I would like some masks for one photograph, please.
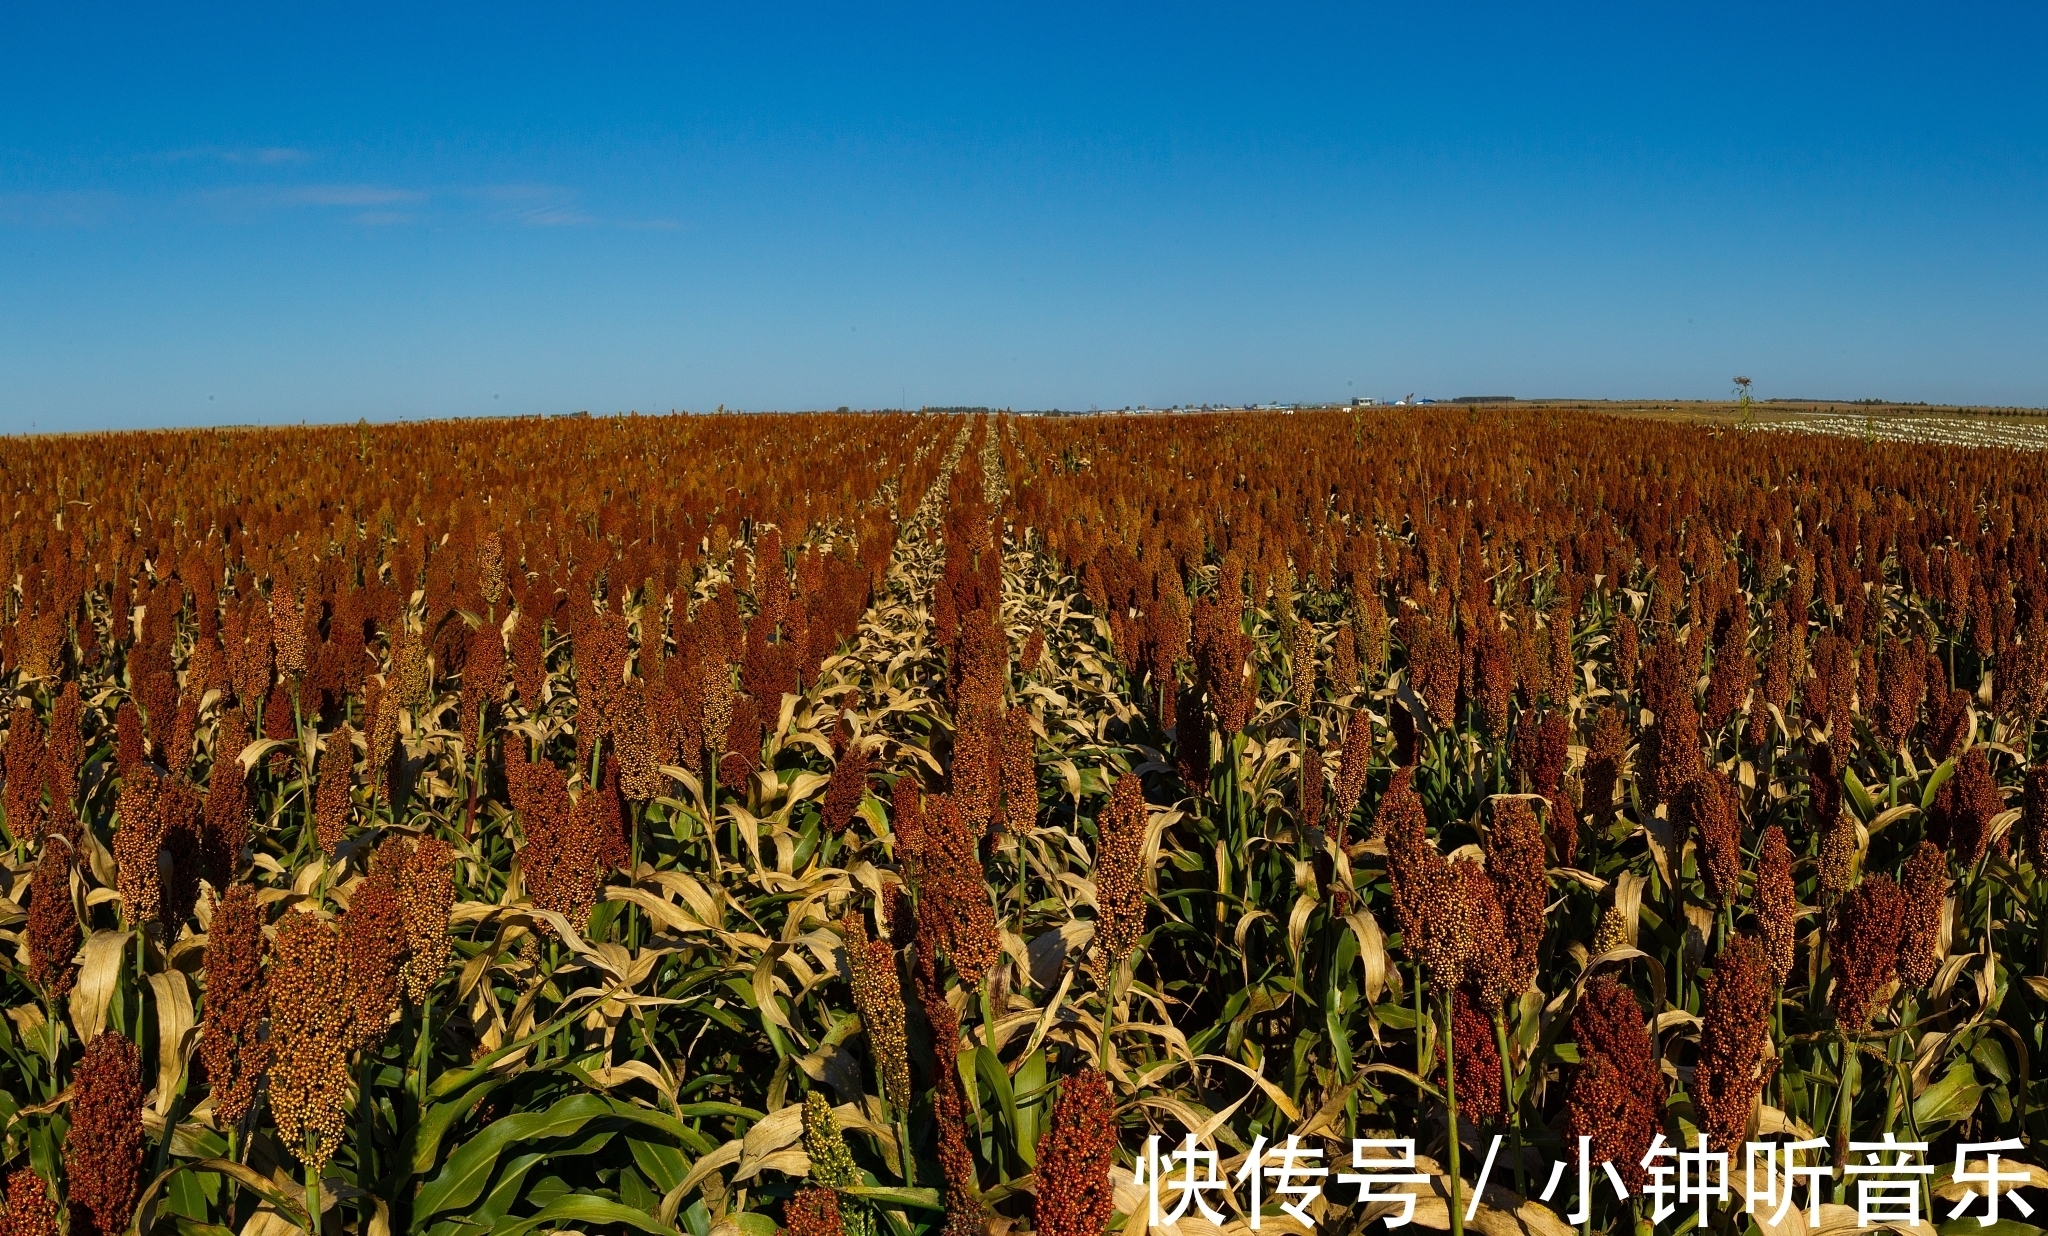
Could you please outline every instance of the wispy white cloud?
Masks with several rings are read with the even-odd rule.
[[[425,202],[429,195],[423,191],[365,184],[327,184],[289,187],[269,191],[279,203],[327,206],[366,206]]]
[[[538,206],[511,212],[510,217],[527,226],[546,227],[588,226],[598,222],[593,217],[573,207],[561,206]]]
[[[501,207],[491,217],[529,227],[585,227],[645,230],[671,230],[681,226],[673,220],[631,220],[594,213],[582,207],[578,191],[569,187],[539,183],[482,185],[468,191],[473,196]]]
[[[294,147],[266,147],[243,151],[228,151],[221,156],[223,161],[231,163],[249,163],[271,166],[306,163],[311,161],[312,155],[308,152]]]
[[[122,209],[125,200],[119,194],[103,191],[31,191],[0,194],[0,225],[26,227],[89,227],[106,222]]]
[[[166,152],[159,157],[168,161],[209,160],[233,165],[284,166],[310,163],[314,156],[304,149],[286,146],[277,146],[246,148],[228,148],[212,146],[204,146]]]
[[[624,216],[586,208],[576,188],[546,184],[443,185],[425,188],[373,183],[231,184],[197,192],[183,200],[211,209],[225,220],[246,222],[270,212],[334,211],[330,217],[360,226],[388,227],[420,222],[429,212],[446,222],[490,222],[524,228],[671,231],[685,226],[675,219]],[[159,213],[170,205],[169,201],[131,198],[111,191],[0,192],[0,226],[87,227],[102,224],[122,214]]]

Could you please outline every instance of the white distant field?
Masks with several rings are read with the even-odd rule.
[[[1953,446],[2002,448],[2027,451],[2048,450],[2048,423],[2025,421],[2005,421],[1976,417],[1918,416],[1878,416],[1866,418],[1851,414],[1815,413],[1792,415],[1758,424],[1759,431],[1793,432]]]

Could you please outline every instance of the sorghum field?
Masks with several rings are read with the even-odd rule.
[[[1649,1225],[1652,1139],[1732,1155],[1717,1231],[1806,1232],[1807,1204],[1744,1214],[1743,1143],[1823,1138],[1820,1226],[1856,1228],[1849,1141],[1926,1142],[1923,1213],[1949,1223],[1958,1145],[2048,1136],[2043,1010],[2048,1007],[2048,464],[2040,453],[1719,429],[1582,414],[1435,407],[1306,414],[1074,417],[860,415],[567,419],[38,439],[0,453],[6,939],[0,1049],[7,1236],[637,1231],[705,1236],[1087,1236],[1151,1223],[1133,1168],[1151,1136],[1214,1148],[1222,1177],[1295,1135],[1332,1174],[1306,1212],[1331,1234],[1378,1226],[1390,1207],[1353,1205],[1351,1138],[1415,1138],[1423,1227],[1470,1227],[1489,1234],[1571,1232],[1582,1136],[1593,1161],[1589,1231]],[[1252,1224],[1243,1186],[1213,1198],[1232,1234]],[[1269,1190],[1261,1230],[1302,1231]]]

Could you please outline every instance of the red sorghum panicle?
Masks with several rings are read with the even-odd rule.
[[[505,586],[505,564],[502,540],[498,532],[493,531],[486,534],[477,545],[478,593],[488,606],[495,607],[504,596]]]
[[[1831,743],[1823,742],[1816,746],[1809,758],[1808,781],[1811,810],[1814,819],[1825,829],[1840,816],[1844,788],[1843,775],[1845,765],[1838,761],[1836,751]]]
[[[999,938],[975,836],[948,795],[926,798],[922,820],[926,841],[923,851],[918,910],[920,947],[927,943],[927,913],[933,914],[931,942],[942,950],[966,984],[976,985],[999,955]]]
[[[1141,780],[1136,773],[1127,773],[1114,784],[1109,801],[1097,818],[1099,836],[1094,873],[1097,907],[1094,964],[1100,982],[1107,983],[1112,972],[1128,957],[1143,930],[1145,883],[1143,864],[1147,815]]]
[[[1209,787],[1211,768],[1211,718],[1202,703],[1199,681],[1180,685],[1177,690],[1174,756],[1176,769],[1184,785],[1197,794],[1206,793]]]
[[[143,1144],[141,1059],[135,1045],[123,1035],[104,1030],[90,1043],[75,1070],[69,1132],[64,1145],[65,1167],[74,1236],[117,1236],[129,1227],[137,1199]]]
[[[1036,738],[1029,709],[1021,704],[1010,707],[1005,717],[1001,747],[1000,773],[1003,795],[1003,818],[1006,827],[1013,831],[1022,832],[1036,826],[1038,807],[1036,768]]]
[[[1580,1062],[1567,1097],[1566,1135],[1571,1145],[1581,1136],[1591,1137],[1590,1159],[1612,1163],[1628,1189],[1640,1189],[1645,1179],[1642,1159],[1663,1124],[1665,1086],[1647,1031],[1643,1009],[1634,994],[1611,977],[1599,975],[1586,985],[1571,1024]]]
[[[69,840],[54,836],[44,842],[31,879],[28,912],[29,977],[48,998],[56,1000],[70,994],[76,973],[72,960],[80,944],[81,932],[69,881],[75,860]]]
[[[1949,758],[1962,750],[1969,737],[1973,695],[1961,687],[1947,691],[1938,691],[1933,694],[1927,729],[1927,745],[1930,753],[1936,760]]]
[[[1573,805],[1562,789],[1571,735],[1570,720],[1562,711],[1550,711],[1539,721],[1524,720],[1517,728],[1512,746],[1513,768],[1523,790],[1541,795],[1549,804],[1554,849],[1562,862],[1568,864],[1576,848],[1576,820]]]
[[[508,641],[511,663],[511,674],[520,703],[530,715],[540,712],[546,672],[541,617],[522,608],[516,615]]]
[[[1431,719],[1440,727],[1455,724],[1455,705],[1460,676],[1458,643],[1453,634],[1425,612],[1415,611],[1402,616],[1399,624],[1408,656],[1408,669],[1411,685],[1423,700]]]
[[[1985,747],[1979,746],[1966,751],[1956,762],[1954,773],[1937,789],[1927,832],[1928,838],[1943,846],[1959,868],[1970,868],[1982,861],[1991,844],[1991,822],[2003,809],[2003,801],[1991,772]]]
[[[523,843],[518,853],[519,870],[528,896],[536,908],[559,912],[580,930],[587,923],[601,879],[598,839],[586,830],[587,814],[578,813],[568,795],[566,779],[558,767],[545,758],[528,762],[521,741],[506,743],[508,793],[520,821]]]
[[[1649,773],[1647,788],[1654,802],[1671,803],[1683,786],[1697,779],[1702,771],[1702,742],[1699,717],[1692,698],[1697,661],[1690,651],[1691,645],[1667,636],[1652,649],[1646,665],[1645,702],[1656,720],[1643,735],[1643,761]]]
[[[1485,839],[1486,866],[1502,911],[1506,950],[1503,971],[1507,986],[1502,996],[1517,996],[1535,983],[1548,897],[1544,834],[1528,799],[1503,798],[1493,800],[1492,822]]]
[[[52,814],[60,818],[69,816],[77,809],[78,783],[84,752],[82,728],[83,706],[77,681],[69,681],[52,705],[48,732],[44,769]]]
[[[577,829],[594,839],[599,866],[604,871],[625,869],[632,860],[631,840],[628,819],[619,790],[619,761],[607,755],[601,761],[598,784],[585,789],[576,802]]]
[[[375,800],[390,802],[390,770],[398,736],[399,700],[395,692],[374,679],[364,690],[364,715],[367,720],[367,736],[365,770]]]
[[[467,759],[473,762],[484,740],[490,708],[500,697],[506,677],[506,655],[503,635],[498,628],[488,623],[482,623],[470,633],[463,656],[459,697],[459,722]]]
[[[760,764],[764,725],[758,702],[752,695],[742,695],[733,699],[730,719],[725,730],[725,741],[720,754],[719,778],[720,784],[733,791],[744,791]]]
[[[1451,863],[1452,902],[1460,911],[1451,924],[1461,934],[1456,948],[1463,961],[1462,981],[1488,1016],[1499,1010],[1507,999],[1519,994],[1520,968],[1509,941],[1499,887],[1476,860],[1461,858]]]
[[[1837,813],[1824,827],[1821,834],[1818,867],[1821,889],[1826,897],[1838,896],[1848,890],[1853,879],[1857,846],[1857,824],[1847,811],[1838,809]]]
[[[1379,807],[1378,821],[1385,834],[1396,915],[1402,931],[1404,953],[1426,969],[1432,982],[1444,987],[1455,986],[1462,977],[1467,961],[1466,951],[1472,931],[1470,906],[1460,905],[1453,893],[1453,876],[1450,866],[1425,833],[1426,821],[1423,805],[1412,784],[1413,767],[1398,768]]]
[[[1828,938],[1835,975],[1832,1008],[1843,1029],[1860,1030],[1869,1022],[1876,996],[1895,976],[1904,924],[1905,906],[1903,894],[1888,875],[1871,874],[1840,900]]]
[[[263,962],[267,947],[263,931],[265,914],[251,885],[239,883],[230,888],[212,914],[204,963],[204,1005],[199,1051],[205,1065],[216,1115],[226,1126],[240,1122],[249,1110],[259,1083],[268,1069],[270,1043],[260,1032],[268,1008]]]
[[[1466,985],[1456,989],[1453,1001],[1453,1041],[1455,1052],[1455,1085],[1461,1116],[1482,1127],[1499,1121],[1504,1105],[1504,1072],[1491,1017]]]
[[[157,920],[162,910],[163,890],[158,853],[162,846],[165,826],[160,777],[140,769],[135,774],[124,777],[116,808],[119,825],[114,838],[113,852],[116,859],[120,897],[131,925]]]
[[[399,875],[400,904],[407,954],[401,976],[406,995],[416,1005],[423,1004],[446,969],[453,951],[448,922],[457,895],[451,874],[456,855],[448,843],[432,836],[419,841]]]
[[[380,1043],[397,1008],[407,935],[399,886],[412,859],[403,839],[393,836],[380,844],[373,858],[369,875],[353,886],[347,911],[340,923],[339,951],[348,985],[348,1000],[352,1017],[350,1049],[366,1049]]]
[[[1751,1114],[1765,1079],[1762,1070],[1764,1040],[1777,987],[1762,945],[1748,935],[1734,936],[1717,956],[1705,994],[1699,1052],[1692,1093],[1699,1126],[1713,1145],[1730,1150],[1745,1139]]]
[[[419,708],[430,702],[432,697],[432,675],[427,644],[423,636],[413,631],[409,620],[401,617],[392,639],[390,687],[398,703],[404,708]]]
[[[1359,802],[1368,781],[1373,754],[1373,713],[1363,708],[1351,712],[1347,722],[1340,751],[1340,763],[1336,779],[1335,796],[1337,812],[1341,820],[1347,821]]]
[[[1489,741],[1499,743],[1507,738],[1515,684],[1507,649],[1507,637],[1499,628],[1494,614],[1489,610],[1480,617],[1475,633],[1472,673],[1472,691],[1480,725]]]
[[[1623,691],[1634,690],[1639,664],[1639,652],[1640,636],[1635,620],[1624,614],[1617,614],[1614,624],[1613,638],[1615,647],[1614,668],[1617,683]]]
[[[2048,763],[2038,764],[2027,770],[2023,789],[2020,828],[2029,858],[2037,873],[2048,871]]]
[[[1741,824],[1736,791],[1724,774],[1712,768],[1680,788],[1670,805],[1674,846],[1682,847],[1688,837],[1696,844],[1699,870],[1709,899],[1719,907],[1730,906],[1739,894],[1743,857],[1741,847]]]
[[[1754,895],[1754,910],[1760,929],[1763,948],[1777,982],[1782,985],[1794,965],[1798,908],[1792,872],[1792,856],[1782,828],[1774,825],[1764,831],[1760,843]]]
[[[1603,707],[1595,716],[1589,740],[1583,775],[1584,805],[1590,825],[1596,829],[1606,827],[1613,819],[1616,807],[1616,792],[1620,784],[1629,741],[1629,729],[1619,707]]]
[[[354,768],[353,730],[346,724],[326,737],[319,755],[315,810],[316,834],[323,852],[331,856],[346,836]]]
[[[957,1070],[948,1064],[956,1055],[961,1034],[960,1018],[947,999],[937,970],[937,955],[950,947],[946,940],[954,931],[947,912],[929,890],[921,892],[917,906],[916,983],[918,999],[929,1026],[937,1062],[932,1103],[938,1154],[945,1178],[946,1236],[976,1236],[981,1232],[984,1209],[980,1201],[972,1154],[966,1147],[965,1096]]]
[[[270,600],[272,637],[276,652],[276,665],[281,675],[294,676],[303,674],[307,665],[304,615],[296,589],[290,585],[280,582],[274,585]]]
[[[1897,749],[1916,724],[1927,684],[1925,673],[1927,655],[1918,638],[1908,645],[1892,638],[1884,643],[1879,674],[1880,686],[1873,717],[1875,731],[1888,748]]]
[[[41,724],[32,706],[23,702],[15,707],[9,727],[4,755],[5,771],[4,798],[0,798],[10,830],[19,835],[24,831],[25,822],[36,820],[43,790],[46,748]]]
[[[271,1053],[269,1104],[285,1147],[302,1162],[319,1171],[339,1146],[345,1129],[350,1090],[348,1056],[355,1017],[350,1004],[351,986],[342,956],[340,934],[333,923],[309,913],[288,913],[277,932],[267,986]]]
[[[1029,673],[1037,668],[1044,655],[1046,647],[1045,633],[1042,625],[1035,625],[1023,644],[1018,660],[1019,669],[1025,673]]]
[[[819,1186],[809,1186],[798,1190],[784,1205],[784,1229],[788,1236],[843,1236],[842,1218],[837,1194],[833,1189]]]
[[[1902,987],[1911,993],[1924,988],[1940,964],[1939,938],[1949,885],[1947,859],[1940,847],[1924,839],[1905,864],[1900,880],[1904,904],[1902,926],[1896,972]]]
[[[217,723],[214,754],[202,808],[207,878],[218,888],[225,887],[233,875],[242,849],[247,842],[250,806],[247,783],[248,774],[238,759],[249,738],[244,713],[238,708],[226,711]]]
[[[1037,1190],[1033,1207],[1037,1236],[1103,1236],[1114,1210],[1111,1176],[1117,1135],[1115,1108],[1107,1077],[1091,1067],[1073,1074],[1062,1083],[1049,1130],[1041,1136],[1037,1149]]]
[[[866,793],[871,757],[866,745],[850,740],[839,754],[830,777],[822,809],[822,820],[833,835],[842,834],[850,824]]]
[[[1228,737],[1241,732],[1256,702],[1254,690],[1245,678],[1245,667],[1253,651],[1253,639],[1243,632],[1239,612],[1234,604],[1203,601],[1196,608],[1193,650],[1197,673],[1222,733]]]
[[[701,669],[702,731],[707,752],[723,756],[734,714],[735,702],[729,663],[718,656],[705,660]]]
[[[874,1056],[882,1095],[900,1111],[907,1111],[912,1101],[908,1063],[905,1010],[893,949],[889,942],[867,938],[865,919],[857,912],[849,912],[841,922],[848,956],[853,997]]]
[[[56,1208],[51,1199],[48,1187],[32,1168],[24,1166],[12,1172],[7,1179],[7,1205],[5,1214],[0,1216],[0,1236],[60,1236]]]
[[[1738,597],[1736,609],[1716,649],[1708,685],[1704,718],[1710,727],[1717,728],[1727,723],[1741,705],[1756,675],[1754,659],[1747,646],[1750,629],[1747,608]]]
[[[1303,833],[1312,838],[1320,838],[1322,808],[1327,786],[1323,769],[1322,752],[1311,742],[1303,750],[1297,785],[1297,816]]]
[[[641,803],[652,801],[667,788],[665,776],[658,771],[664,757],[658,746],[653,712],[650,706],[645,682],[635,679],[617,690],[611,699],[609,723],[617,759],[619,785],[626,798]]]

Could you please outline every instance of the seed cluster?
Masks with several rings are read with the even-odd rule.
[[[1644,1181],[1643,1156],[1662,1127],[1665,1085],[1654,1056],[1641,1005],[1633,993],[1610,976],[1600,975],[1586,985],[1570,1025],[1581,1063],[1571,1082],[1566,1109],[1566,1130],[1568,1138],[1590,1137],[1591,1159],[1613,1163],[1632,1192]]]
[[[1096,1069],[1084,1069],[1065,1078],[1052,1111],[1051,1126],[1039,1141],[1036,1154],[1037,1188],[1033,1211],[1038,1236],[1102,1236],[1115,1209],[1111,1177],[1117,1143],[1115,1105],[1107,1078]]]
[[[143,1146],[141,1057],[133,1042],[119,1033],[103,1032],[88,1045],[75,1073],[70,1126],[64,1148],[64,1162],[71,1213],[71,1231],[86,1236],[114,1236],[126,1230],[137,1199]]]
[[[1698,1059],[1692,1092],[1699,1125],[1713,1145],[1733,1148],[1747,1139],[1751,1115],[1764,1082],[1763,1045],[1777,984],[1762,945],[1752,936],[1739,935],[1730,940],[1717,957],[1705,995]]]
[[[1100,981],[1107,982],[1109,974],[1127,959],[1142,932],[1145,912],[1142,858],[1147,820],[1142,786],[1136,774],[1128,774],[1115,784],[1109,802],[1097,820],[1099,839],[1095,867],[1097,910],[1095,949],[1095,964]]]
[[[264,934],[265,916],[251,885],[235,884],[215,907],[210,925],[204,968],[205,1003],[198,1050],[206,1069],[216,1113],[225,1124],[237,1124],[249,1114],[258,1086],[268,1070],[272,1044],[263,1032],[269,1005],[263,964],[269,948]]]
[[[361,1024],[348,1002],[351,981],[343,958],[341,935],[333,923],[309,913],[289,913],[278,928],[267,985],[270,1061],[268,1103],[285,1147],[310,1168],[321,1169],[340,1146],[350,1098],[349,1051]]]

